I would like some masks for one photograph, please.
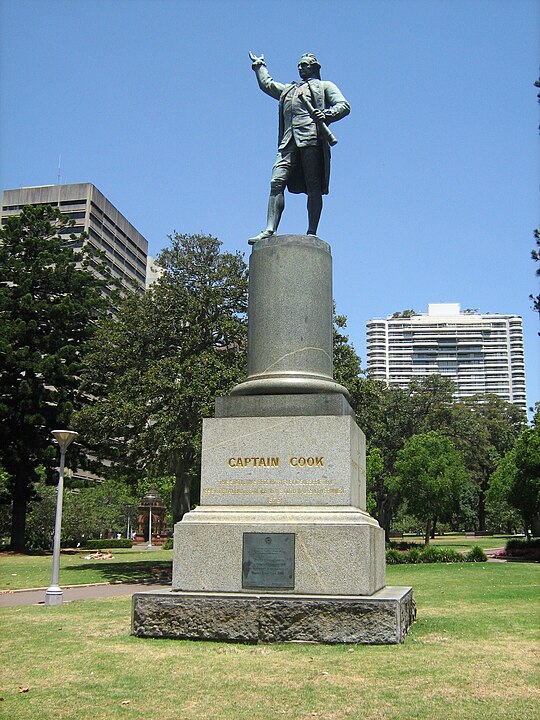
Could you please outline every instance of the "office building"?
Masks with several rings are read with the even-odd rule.
[[[148,242],[106,197],[91,183],[30,187],[3,191],[1,218],[2,222],[8,217],[19,213],[24,205],[47,204],[57,206],[63,214],[69,215],[75,222],[75,226],[64,230],[65,235],[87,232],[89,237],[87,242],[94,247],[105,252],[105,258],[114,276],[119,280],[123,288],[141,293],[145,291]]]
[[[159,278],[164,274],[164,269],[160,267],[152,256],[148,255],[147,261],[146,276],[146,289],[159,280]]]
[[[478,394],[494,394],[526,410],[526,402],[522,320],[516,315],[484,314],[468,310],[461,312],[459,303],[429,304],[427,315],[407,311],[389,316],[385,319],[373,319],[367,323],[367,364],[371,377],[399,387],[406,387],[411,380],[436,373],[450,378],[456,385],[456,400]]]

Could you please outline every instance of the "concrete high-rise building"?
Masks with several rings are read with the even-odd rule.
[[[411,310],[389,316],[385,319],[372,319],[367,324],[367,364],[371,377],[405,388],[411,380],[437,373],[450,378],[456,385],[456,400],[478,394],[494,394],[526,410],[526,401],[522,319],[517,315],[481,314],[475,311],[461,312],[459,303],[429,304],[427,314],[415,314]]]
[[[148,242],[106,197],[92,183],[79,183],[74,184],[28,187],[3,191],[2,200],[1,221],[10,216],[18,214],[24,205],[46,204],[55,206],[75,221],[75,226],[62,231],[68,236],[72,233],[78,234],[84,231],[89,235],[87,242],[94,247],[105,252],[106,260],[113,274],[120,282],[123,288],[142,294],[145,289]]]
[[[153,257],[149,255],[147,259],[146,280],[146,287],[147,289],[153,284],[162,276],[164,272],[163,268],[159,267]]]

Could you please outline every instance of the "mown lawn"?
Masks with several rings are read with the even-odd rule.
[[[283,717],[292,720],[477,720],[537,720],[540,706],[539,677],[535,656],[538,650],[540,615],[539,566],[527,563],[483,563],[477,564],[389,566],[388,585],[413,585],[418,607],[418,619],[402,646],[293,645],[257,646],[198,642],[138,639],[130,636],[130,598],[74,602],[51,608],[41,606],[1,609],[3,665],[0,715],[15,720],[74,718],[82,720],[129,718],[140,720],[266,720]]]
[[[92,561],[84,560],[84,556],[94,552],[86,550],[71,554],[62,554],[60,562],[60,585],[73,585],[100,582],[129,582],[157,580],[166,582],[171,569],[172,551],[137,549],[113,549],[115,559],[111,561]],[[7,552],[0,552],[0,590],[12,590],[24,588],[45,588],[49,586],[52,563],[52,555],[24,555]],[[467,537],[461,533],[436,537],[431,543],[436,546],[448,546],[460,551],[469,551],[475,544],[485,549],[504,547],[509,536],[481,537],[477,538]],[[421,537],[408,535],[403,540],[424,545]]]
[[[87,550],[71,554],[61,553],[59,579],[61,586],[105,582],[142,582],[151,580],[168,582],[172,565],[172,550],[113,549],[114,560],[85,560],[84,556],[95,552]],[[26,555],[4,552],[0,554],[0,590],[49,587],[52,568],[52,555]]]

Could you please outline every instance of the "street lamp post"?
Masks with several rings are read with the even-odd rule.
[[[151,550],[153,548],[152,543],[152,501],[150,501],[149,512],[149,535],[147,549]]]
[[[58,586],[59,572],[60,548],[62,513],[64,477],[65,455],[67,448],[78,435],[76,432],[67,430],[53,430],[52,434],[58,442],[60,449],[60,462],[59,479],[57,491],[57,496],[53,551],[53,559],[51,583],[45,594],[45,605],[59,605],[63,603],[63,590]]]

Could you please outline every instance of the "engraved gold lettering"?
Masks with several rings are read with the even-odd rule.
[[[254,456],[252,457],[232,457],[228,458],[227,463],[230,468],[245,468],[250,466],[255,467],[279,467],[279,457],[264,457]]]
[[[302,456],[298,457],[294,456],[290,458],[289,463],[292,467],[324,467],[324,456],[314,457],[315,456],[304,457]]]

